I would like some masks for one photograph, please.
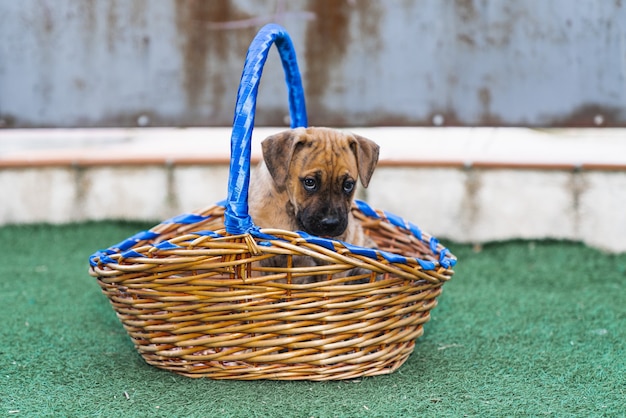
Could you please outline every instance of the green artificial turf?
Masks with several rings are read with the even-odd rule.
[[[610,256],[576,243],[552,242],[514,242],[490,244],[478,251],[467,245],[447,244],[460,260],[454,278],[444,286],[444,292],[410,359],[394,374],[350,381],[315,382],[244,382],[186,378],[146,365],[136,352],[95,280],[87,275],[88,257],[95,250],[117,242],[149,225],[110,222],[57,226],[12,226],[0,228],[0,311],[2,320],[0,354],[0,416],[160,416],[307,417],[522,416],[625,416],[626,255]]]

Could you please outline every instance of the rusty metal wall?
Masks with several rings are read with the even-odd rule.
[[[249,0],[0,0],[0,127],[155,126],[223,126],[231,123],[236,90],[247,46],[259,27],[271,21],[285,25],[294,40],[303,74],[311,124],[341,126],[418,125],[626,126],[626,4],[620,0],[289,0],[260,1]],[[276,54],[266,68],[260,94],[257,121],[260,125],[283,125],[286,112],[286,91]]]

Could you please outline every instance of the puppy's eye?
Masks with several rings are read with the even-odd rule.
[[[315,191],[317,188],[317,181],[313,178],[308,177],[302,180],[302,181],[304,188],[308,191]]]
[[[349,180],[345,180],[343,184],[343,189],[346,194],[347,194],[351,193],[354,189],[355,185],[355,182],[352,180],[347,179]]]

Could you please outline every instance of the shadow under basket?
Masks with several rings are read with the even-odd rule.
[[[91,257],[91,275],[95,276],[139,352],[148,364],[187,376],[220,379],[332,380],[391,373],[404,363],[413,350],[416,338],[420,336],[445,282],[453,276],[454,256],[435,239],[399,217],[373,209],[362,201],[353,206],[353,215],[377,246],[376,250],[355,247],[341,242],[283,230],[262,229],[258,237],[229,235],[224,228],[224,206],[216,205],[193,214],[177,216]],[[293,256],[312,256],[319,264],[312,267],[293,267]],[[279,256],[284,267],[267,267],[259,261]],[[317,279],[311,283],[293,284],[302,276]]]

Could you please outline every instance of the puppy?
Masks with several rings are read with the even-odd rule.
[[[360,246],[373,247],[373,242],[364,234],[360,224],[353,219],[351,208],[358,180],[367,187],[378,161],[379,147],[372,141],[363,137],[327,128],[296,128],[269,137],[262,142],[263,159],[251,177],[249,199],[249,212],[255,224],[262,228],[274,228],[293,231],[302,230],[312,235],[336,239]],[[308,257],[294,257],[293,264],[297,266],[309,266],[323,264]],[[261,265],[286,266],[286,257],[274,257]],[[319,279],[308,276],[293,282],[308,283]]]

